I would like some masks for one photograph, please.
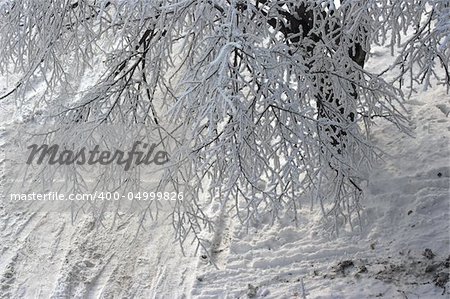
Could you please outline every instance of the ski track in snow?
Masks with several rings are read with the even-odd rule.
[[[2,267],[1,298],[143,298],[180,297],[188,291],[182,288],[189,284],[186,274],[179,271],[180,265],[187,267],[195,260],[192,256],[183,257],[177,244],[173,244],[173,237],[169,234],[171,227],[167,221],[158,221],[147,226],[146,231],[141,233],[133,241],[138,225],[137,220],[129,222],[126,226],[120,226],[120,231],[116,228],[110,229],[98,227],[87,217],[74,225],[70,223],[68,215],[46,213],[42,215],[37,212],[30,215],[26,211],[22,214],[37,220],[24,221],[25,229],[18,235],[14,233],[15,223],[9,223],[2,233],[3,247],[1,256]],[[6,210],[15,208],[10,206]]]

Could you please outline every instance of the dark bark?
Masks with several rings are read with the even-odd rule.
[[[319,93],[315,95],[317,103],[318,115],[319,118],[325,118],[339,123],[350,122],[354,122],[356,111],[346,111],[348,105],[344,105],[347,99],[340,99],[334,95],[333,88],[330,84],[329,75],[324,73],[317,77],[316,83],[319,91]],[[308,38],[315,42],[305,48],[308,56],[312,58],[315,43],[323,42],[322,37],[311,31],[318,25],[313,23],[314,19],[313,10],[304,3],[297,5],[290,14],[284,12],[283,14],[287,19],[289,24],[287,37],[289,42],[298,43],[301,47],[301,38]],[[341,149],[346,147],[346,140],[347,132],[339,126],[335,125],[327,125],[323,130],[330,139],[331,145],[337,148],[337,152],[341,155]],[[362,68],[364,67],[365,58],[367,53],[363,49],[362,44],[356,43],[350,44],[348,49],[349,57]],[[332,28],[325,24],[326,34],[331,35],[339,34],[339,29],[336,25]],[[355,101],[358,96],[356,86],[352,85],[353,90],[349,93],[349,97],[348,101]],[[328,12],[322,11],[319,21],[327,22],[327,18],[332,17],[332,12]],[[337,44],[341,40],[336,35],[335,39],[331,38],[326,40],[336,40]],[[293,36],[293,38],[288,37]]]

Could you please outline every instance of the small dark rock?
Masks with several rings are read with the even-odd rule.
[[[438,172],[437,175],[438,177],[442,177],[442,173],[440,172]]]
[[[247,295],[249,298],[252,298],[256,296],[257,292],[259,287],[256,287],[251,284],[248,284],[248,288]]]
[[[444,288],[446,284],[449,280],[449,273],[445,272],[441,272],[437,274],[436,274],[434,279],[435,285],[439,287]]]
[[[407,214],[410,215],[413,213],[412,209],[411,211],[410,209]]]
[[[335,269],[336,272],[340,272],[344,274],[345,270],[350,267],[353,267],[354,265],[353,261],[351,260],[346,260],[339,262]]]
[[[423,253],[422,255],[426,258],[428,259],[432,259],[436,256],[435,255],[432,251],[431,249],[427,248],[426,248]]]
[[[359,269],[358,273],[367,273],[368,271],[368,270],[365,265],[363,265],[359,267]]]
[[[425,269],[425,272],[428,273],[434,272],[439,268],[440,264],[430,264],[432,265],[428,265]]]
[[[347,260],[340,262],[338,265],[343,268],[345,268],[349,267],[354,266],[354,264],[352,260]]]

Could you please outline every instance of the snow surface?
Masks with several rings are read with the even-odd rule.
[[[235,226],[220,246],[223,251],[218,254],[219,270],[215,270],[209,265],[198,269],[197,279],[192,294],[201,298],[236,297],[245,297],[255,293],[255,297],[282,298],[445,298],[450,292],[437,287],[433,283],[435,272],[426,272],[427,266],[434,265],[448,258],[450,252],[449,233],[449,139],[450,123],[446,115],[441,112],[436,105],[450,105],[449,97],[442,88],[412,97],[408,103],[414,125],[414,138],[398,133],[390,124],[382,122],[374,132],[376,144],[387,151],[383,162],[372,172],[367,188],[367,197],[364,202],[365,210],[363,214],[364,228],[362,232],[344,233],[337,238],[332,238],[321,229],[319,212],[312,216],[309,210],[303,211],[297,228],[284,222],[273,227],[263,223],[246,233],[244,228]],[[422,254],[427,247],[437,256],[430,260],[426,259]],[[440,267],[438,271],[449,272],[448,268]],[[344,267],[346,261],[351,261],[352,266]]]
[[[301,212],[297,226],[288,220],[282,220],[273,226],[263,220],[250,228],[241,227],[235,219],[225,216],[220,221],[219,231],[214,235],[212,258],[218,269],[201,254],[194,255],[194,246],[187,244],[184,254],[173,240],[171,223],[162,216],[156,221],[146,220],[145,229],[136,234],[139,220],[131,215],[124,215],[115,226],[108,226],[113,220],[107,216],[102,227],[95,227],[88,214],[72,223],[70,213],[52,213],[29,208],[6,201],[0,202],[0,298],[309,298],[444,298],[450,296],[450,291],[435,285],[436,276],[449,273],[448,258],[450,253],[449,182],[450,177],[449,152],[450,123],[449,119],[450,99],[444,88],[436,86],[428,91],[413,95],[406,105],[411,112],[413,138],[401,133],[388,122],[380,120],[373,133],[375,144],[384,150],[383,160],[374,168],[366,185],[362,231],[342,231],[338,238],[327,231],[319,210],[310,211],[306,206]],[[18,124],[30,119],[30,112],[15,110],[14,101],[10,99],[0,105],[0,146],[3,158],[6,151],[11,150],[10,135]],[[368,68],[380,70],[387,64],[387,48],[375,48],[379,55],[371,61]],[[8,174],[2,158],[2,186]],[[432,258],[424,256],[426,248],[436,255]],[[3,80],[0,90],[6,88],[7,82]]]

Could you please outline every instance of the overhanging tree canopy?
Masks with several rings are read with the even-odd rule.
[[[370,142],[371,127],[377,118],[385,118],[406,132],[407,118],[401,104],[405,91],[411,92],[420,85],[428,88],[432,83],[449,85],[450,3],[444,0],[418,1],[365,0],[329,1],[210,0],[160,1],[56,1],[18,0],[0,2],[0,68],[3,72],[21,74],[15,86],[0,97],[16,96],[24,102],[29,98],[28,93],[38,79],[46,87],[32,98],[39,105],[44,106],[56,122],[131,123],[160,125],[163,132],[170,131],[177,149],[171,158],[179,163],[167,170],[160,187],[173,184],[188,195],[188,200],[178,203],[174,209],[174,223],[181,241],[190,231],[199,232],[203,223],[211,223],[197,197],[206,180],[212,195],[219,190],[222,203],[227,209],[233,207],[242,222],[247,223],[267,212],[275,218],[284,210],[294,214],[305,199],[319,202],[325,215],[333,215],[338,224],[340,217],[353,226],[353,215],[359,215],[362,175],[359,171],[369,166],[376,151]],[[375,73],[363,69],[374,44],[389,45],[396,58],[391,68]],[[94,72],[90,84],[80,86],[79,78]]]

